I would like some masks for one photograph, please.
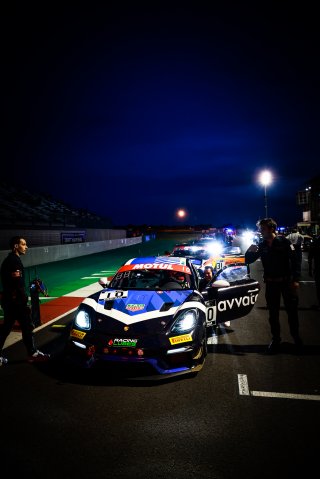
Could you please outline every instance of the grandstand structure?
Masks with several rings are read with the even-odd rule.
[[[0,250],[8,248],[8,241],[11,236],[23,234],[28,238],[28,243],[30,247],[49,245],[56,245],[70,243],[77,243],[89,241],[99,241],[112,240],[126,237],[126,231],[114,229],[112,222],[109,218],[105,218],[84,209],[78,209],[71,206],[46,194],[30,191],[26,188],[0,181]]]
[[[112,223],[110,219],[101,217],[84,209],[76,209],[62,201],[53,198],[49,195],[32,192],[24,188],[8,184],[4,182],[0,182],[0,228],[15,227],[29,227],[52,228],[60,227],[75,228],[79,228],[83,227],[90,228],[112,228]]]

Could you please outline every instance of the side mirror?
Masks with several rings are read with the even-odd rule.
[[[99,279],[99,283],[103,288],[107,287],[110,282],[110,280],[106,277],[102,277]]]
[[[227,280],[221,279],[219,279],[212,283],[212,287],[217,288],[222,288],[229,287],[230,285],[230,284]]]

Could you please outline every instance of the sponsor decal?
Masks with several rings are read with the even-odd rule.
[[[188,342],[192,341],[192,335],[190,334],[186,334],[184,335],[177,336],[173,337],[170,337],[169,340],[171,344],[171,345],[180,344],[178,343]]]
[[[83,339],[86,334],[85,332],[73,329],[72,329],[70,334],[71,336],[79,339]]]
[[[151,270],[149,269],[162,270],[171,270],[175,271],[184,272],[188,274],[191,274],[190,268],[184,265],[180,264],[155,263],[141,263],[137,264],[133,264],[127,265],[122,266],[119,270],[119,273],[131,270],[144,269]]]
[[[115,339],[111,339],[108,341],[108,345],[114,347],[136,347],[136,346],[138,339],[126,338],[113,338]]]
[[[217,307],[218,307],[218,311],[222,312],[235,307],[247,307],[251,305],[254,305],[257,299],[258,295],[257,293],[256,295],[246,296],[219,301]]]
[[[144,309],[145,308],[145,304],[127,304],[125,309],[133,312],[134,311],[140,311]]]

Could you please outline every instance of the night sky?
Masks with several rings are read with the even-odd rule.
[[[266,168],[273,173],[273,183],[267,188],[268,212],[280,224],[292,225],[303,218],[295,199],[296,191],[306,188],[310,179],[319,174],[319,128],[320,94],[318,13],[312,3],[274,2],[212,2],[215,6],[206,6],[206,2],[128,2],[105,2],[72,3],[43,2],[42,6],[12,1],[3,14],[4,70],[5,85],[2,89],[5,122],[3,147],[5,167],[1,178],[35,191],[47,193],[72,205],[111,218],[115,225],[138,224],[211,224],[217,226],[228,224],[252,226],[265,215],[264,188],[258,181],[258,174]],[[177,208],[184,208],[188,214],[183,220],[176,217]]]

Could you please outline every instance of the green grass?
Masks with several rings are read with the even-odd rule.
[[[180,236],[153,240],[148,242],[98,253],[86,256],[38,265],[40,266],[26,268],[26,280],[28,285],[30,276],[31,281],[37,275],[45,284],[48,290],[49,296],[58,297],[98,281],[99,277],[106,276],[111,276],[123,263],[131,258],[142,256],[155,256],[162,255],[167,251],[171,251],[176,243],[190,240],[190,236],[184,237]],[[95,273],[101,273],[101,275],[91,276]]]

